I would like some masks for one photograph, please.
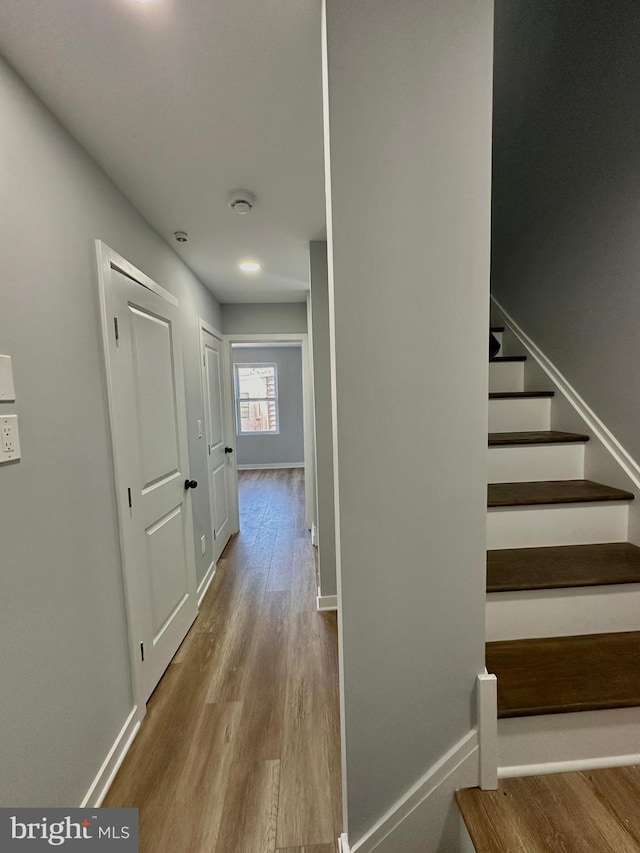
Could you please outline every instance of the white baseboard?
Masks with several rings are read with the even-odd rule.
[[[507,324],[531,356],[547,375],[603,445],[640,491],[640,466],[626,450],[565,377],[545,355],[542,351],[497,301],[492,295],[492,301],[503,316]]]
[[[274,463],[242,464],[237,464],[237,470],[268,470],[304,468],[304,462],[298,463],[280,463],[274,464]]]
[[[618,767],[633,766],[640,764],[640,754],[630,754],[618,756],[609,756],[601,758],[583,759],[515,766],[500,768],[498,774],[500,779],[517,778],[529,776],[534,776],[612,768]]]
[[[100,807],[141,725],[141,721],[138,712],[138,707],[134,706],[98,772],[87,793],[81,803],[79,807]]]
[[[206,593],[215,575],[216,570],[216,566],[215,562],[212,562],[204,577],[198,586],[197,590],[198,604],[199,608]]]
[[[473,729],[458,742],[411,787],[376,823],[364,836],[350,846],[350,853],[370,853],[375,850],[386,853],[402,850],[410,852],[429,849],[429,837],[440,837],[448,808],[443,806],[443,800],[450,802],[456,788],[477,786],[479,776],[479,751],[477,730]],[[419,840],[420,847],[415,847],[413,841],[407,841],[408,837]],[[409,827],[412,818],[416,819]]]
[[[318,595],[316,600],[317,604],[317,609],[319,612],[326,611],[333,611],[337,610],[337,595],[330,595],[326,596]]]
[[[351,850],[349,846],[346,833],[342,833],[338,840],[338,845],[339,853],[351,853]]]

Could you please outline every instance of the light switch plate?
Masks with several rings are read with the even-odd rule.
[[[0,416],[0,464],[17,460],[21,458],[18,425],[18,415]]]
[[[12,360],[10,356],[6,355],[0,355],[0,402],[11,402],[15,401],[15,391],[12,368]]]

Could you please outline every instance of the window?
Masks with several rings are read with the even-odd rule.
[[[234,364],[236,416],[236,430],[238,435],[251,434],[279,434],[277,366],[273,363],[255,363],[253,364]]]

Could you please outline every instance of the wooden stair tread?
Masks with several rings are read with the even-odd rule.
[[[498,680],[498,717],[503,718],[640,706],[640,631],[493,642],[486,644],[486,663],[488,671],[496,675]]]
[[[638,853],[640,849],[640,823],[637,818],[640,795],[640,767],[633,766],[501,780],[497,791],[481,791],[476,788],[457,791],[456,801],[477,853],[499,853],[569,851],[573,853]]]
[[[491,326],[490,328],[490,332],[495,333],[500,333],[504,332],[504,326]]]
[[[568,503],[596,502],[620,500],[633,500],[634,495],[627,491],[586,480],[560,480],[556,481],[541,481],[488,484],[488,508],[498,507],[541,505]]]
[[[510,356],[494,356],[489,359],[491,363],[500,362],[523,362],[527,360],[527,357],[523,355],[512,355]]]
[[[554,396],[554,391],[537,391],[520,391],[498,392],[489,392],[489,399],[516,399],[539,398],[550,398]]]
[[[490,550],[487,554],[487,592],[499,592],[564,588],[632,583],[640,583],[640,548],[629,542],[514,549]]]
[[[527,445],[555,443],[585,442],[589,440],[589,435],[551,430],[547,431],[524,431],[514,432],[492,433],[488,433],[488,442],[489,446],[504,446]]]

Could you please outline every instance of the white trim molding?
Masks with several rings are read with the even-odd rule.
[[[457,788],[475,786],[478,782],[478,766],[479,756],[478,731],[474,728],[463,737],[410,788],[374,825],[364,836],[351,845],[349,853],[370,853],[380,847],[381,851],[395,851],[401,849],[394,838],[395,833],[401,830],[402,824],[417,813],[419,809],[427,808],[432,797],[438,815],[437,820],[442,818],[442,796],[450,789],[450,797]],[[430,823],[430,814],[425,816],[426,823]],[[440,795],[436,804],[436,794]]]
[[[506,311],[492,295],[491,300],[503,316],[506,323],[528,352],[584,421],[635,485],[640,492],[640,466],[626,450],[560,371],[555,366],[542,351]]]
[[[495,790],[498,786],[498,740],[497,717],[497,677],[485,671],[477,676],[478,700],[479,768],[479,785],[482,790]]]
[[[198,607],[200,607],[204,598],[215,575],[216,569],[216,564],[212,562],[197,588],[198,602]]]
[[[342,833],[338,840],[338,845],[339,853],[351,853],[351,850],[349,846],[347,837],[346,833]]]
[[[134,706],[103,762],[96,776],[79,807],[100,807],[114,779],[136,736],[141,725],[141,718],[138,712],[138,706]]]
[[[316,601],[318,611],[320,612],[337,610],[337,595],[324,595],[318,594]]]

